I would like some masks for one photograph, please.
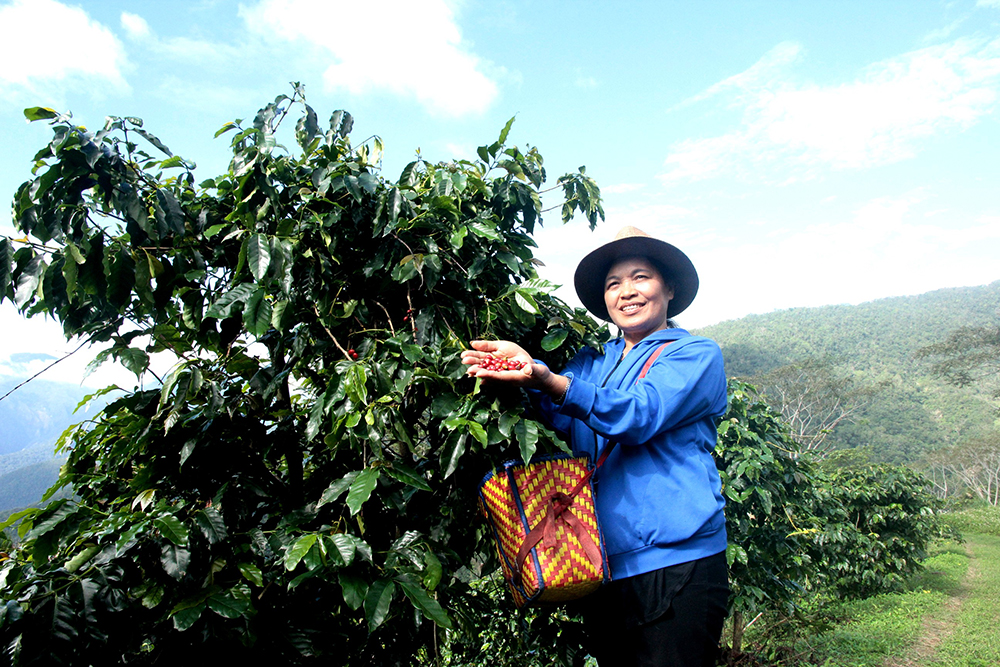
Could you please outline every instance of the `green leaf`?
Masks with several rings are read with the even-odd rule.
[[[207,600],[208,607],[213,611],[223,617],[233,619],[244,615],[251,607],[250,602],[245,593],[237,588],[219,594],[210,596]]]
[[[243,313],[243,320],[248,332],[258,338],[262,337],[267,333],[270,328],[272,316],[272,308],[270,303],[265,297],[265,293],[263,289],[257,289],[247,300]]]
[[[454,433],[449,437],[443,452],[443,457],[442,462],[445,469],[444,477],[448,478],[457,470],[458,464],[462,456],[465,453],[466,433]]]
[[[116,356],[126,368],[140,378],[149,366],[149,356],[143,351],[135,348],[127,347],[115,351]]]
[[[443,567],[440,561],[434,552],[428,548],[424,556],[425,568],[423,580],[423,584],[427,590],[433,591],[440,582],[443,576]]]
[[[430,597],[422,587],[416,584],[399,580],[398,583],[415,608],[421,611],[424,616],[438,625],[445,628],[451,629],[453,626],[451,619],[437,601]]]
[[[206,229],[203,233],[204,239],[210,239],[215,236],[224,229],[228,227],[228,223],[219,223],[211,226]]]
[[[189,629],[200,617],[206,606],[204,603],[192,607],[184,609],[172,614],[173,625],[176,630],[181,631]]]
[[[240,563],[238,567],[243,577],[248,581],[258,587],[263,587],[264,583],[261,571],[257,566],[251,563]]]
[[[394,584],[391,580],[379,579],[372,583],[367,592],[364,603],[365,613],[368,622],[369,632],[374,632],[385,620],[388,613],[395,590]]]
[[[516,290],[514,295],[517,306],[522,310],[533,315],[539,315],[541,314],[537,304],[532,296],[524,290],[520,289]]]
[[[345,566],[350,565],[354,559],[356,551],[356,543],[352,537],[343,533],[339,533],[331,536],[325,536],[324,540],[327,544],[327,553],[337,553],[341,562]]]
[[[370,497],[375,487],[380,475],[379,468],[367,468],[360,472],[352,483],[347,498],[347,504],[352,516],[358,513],[362,506]]]
[[[467,424],[472,435],[472,436],[484,446],[488,444],[488,439],[486,431],[481,424],[472,421],[468,421]]]
[[[319,131],[318,117],[314,109],[307,104],[304,104],[305,112],[296,125],[296,139],[298,144],[305,150],[317,135]]]
[[[415,364],[424,359],[424,352],[422,347],[412,344],[404,343],[401,347],[404,356],[410,364]]]
[[[330,484],[328,488],[323,492],[319,501],[317,504],[317,508],[334,501],[341,495],[350,488],[354,481],[359,476],[359,471],[355,471],[349,473],[342,478],[337,480]]]
[[[355,610],[359,609],[364,603],[366,594],[368,590],[368,583],[362,578],[342,572],[339,575],[339,582],[342,588],[345,602],[349,607]]]
[[[209,507],[199,511],[195,515],[195,519],[202,532],[211,545],[224,541],[228,536],[225,521],[221,514],[214,507]]]
[[[449,243],[456,249],[460,249],[464,246],[464,241],[468,233],[468,226],[462,225],[455,230],[449,237]]]
[[[565,329],[556,329],[547,334],[541,341],[541,346],[543,350],[548,351],[554,350],[561,346],[566,339],[569,333],[569,331]]]
[[[401,192],[398,187],[393,187],[389,192],[387,202],[391,222],[396,223],[401,212],[404,199]]]
[[[467,225],[468,229],[477,235],[494,241],[501,241],[502,237],[496,232],[494,228],[480,221],[476,221]]]
[[[267,236],[258,233],[251,235],[245,239],[247,262],[252,275],[257,281],[261,281],[266,277],[271,260],[271,247]]]
[[[498,426],[501,433],[505,438],[509,438],[511,435],[514,427],[520,419],[520,415],[512,412],[506,412],[500,415]]]
[[[24,115],[29,122],[31,122],[55,118],[59,115],[55,110],[45,107],[34,107],[30,107],[23,110]]]
[[[174,579],[180,581],[185,575],[191,559],[189,550],[175,544],[165,544],[161,550],[161,564],[165,572]]]
[[[400,462],[395,462],[381,469],[391,477],[408,485],[426,491],[431,491],[431,487],[424,478],[411,468]]]
[[[241,303],[245,302],[251,294],[253,294],[257,288],[255,284],[251,283],[241,283],[223,295],[211,305],[205,314],[206,317],[221,319],[227,318],[231,316],[234,309]]]
[[[11,287],[13,259],[13,250],[7,238],[0,238],[0,300],[5,298],[9,285]],[[67,262],[67,266],[71,264],[75,266],[75,262]],[[75,278],[74,280],[74,289],[75,287]]]
[[[157,148],[168,156],[172,156],[174,154],[155,136],[146,130],[136,127],[133,130],[148,141]]]
[[[169,190],[159,189],[156,192],[156,199],[154,203],[154,211],[158,224],[163,226],[162,232],[172,232],[177,235],[182,235],[185,231],[185,224],[184,215],[176,198]]]
[[[15,303],[18,308],[21,308],[36,294],[41,278],[43,272],[47,266],[42,255],[37,255],[32,258],[23,271],[19,275],[15,292]]]
[[[318,537],[315,533],[309,533],[298,538],[287,550],[284,557],[284,565],[287,570],[292,572],[310,549],[316,544]]]
[[[530,462],[537,448],[538,434],[538,426],[536,422],[529,420],[521,420],[516,425],[514,429],[515,434],[518,441],[522,460],[527,464]]]
[[[347,395],[355,404],[366,404],[368,395],[367,388],[367,374],[363,366],[359,364],[352,364],[348,369],[346,381],[346,389]]]
[[[511,117],[506,124],[502,130],[499,136],[498,143],[503,144],[505,143],[510,130],[514,122],[516,117]]]
[[[162,535],[175,544],[179,546],[186,546],[188,541],[189,534],[186,526],[174,516],[169,514],[163,514],[154,519],[154,524],[160,531]]]
[[[229,121],[222,126],[214,135],[214,138],[217,138],[226,132],[227,132],[238,127],[236,123]]]

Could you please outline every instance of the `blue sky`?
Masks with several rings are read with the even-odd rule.
[[[137,115],[177,153],[198,163],[198,177],[207,178],[225,169],[226,139],[212,140],[215,130],[228,120],[248,117],[296,80],[305,83],[310,104],[323,116],[341,107],[355,115],[355,141],[376,133],[385,141],[384,175],[392,180],[417,151],[432,161],[474,156],[475,147],[493,141],[509,117],[517,117],[510,140],[539,147],[552,179],[583,164],[603,188],[608,221],[592,234],[582,222],[562,227],[554,211],[538,238],[545,278],[568,285],[578,258],[629,223],[684,249],[703,279],[701,293],[679,322],[689,327],[791,307],[860,302],[1000,279],[1000,159],[1000,0],[841,2],[570,2],[405,0],[353,2],[330,0],[205,0],[188,2],[0,0],[0,122],[5,149],[0,156],[0,191],[7,200],[29,173],[31,157],[50,134],[45,124],[25,124],[21,109],[36,104],[71,111],[84,126],[100,126],[106,115]],[[0,375],[38,368],[38,358],[11,355],[70,351],[52,322],[21,323],[9,303],[0,307]],[[78,381],[85,354],[57,366],[59,378]],[[0,232],[14,234],[5,206]]]

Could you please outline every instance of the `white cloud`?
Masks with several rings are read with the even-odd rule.
[[[978,0],[976,6],[989,7],[993,7],[1000,8],[1000,0]]]
[[[924,191],[918,190],[895,197],[882,197],[861,205],[846,219],[810,225],[751,241],[723,242],[708,250],[698,247],[690,254],[702,277],[702,289],[689,314],[689,326],[700,326],[753,313],[763,313],[792,305],[810,307],[841,303],[859,303],[892,295],[918,294],[945,287],[985,284],[1000,278],[994,259],[1000,248],[1000,224],[995,216],[972,221],[960,216],[936,216],[932,225],[922,209],[930,201]]]
[[[782,43],[747,71],[712,86],[691,100],[700,101],[719,95],[732,95],[731,104],[744,112],[740,129],[717,136],[683,141],[675,145],[665,160],[668,171],[661,177],[668,182],[681,179],[698,180],[729,172],[776,182],[810,179],[825,169],[862,169],[906,159],[918,153],[921,141],[939,133],[967,128],[995,109],[1000,93],[1000,40],[964,39],[929,47],[870,65],[851,82],[827,85],[796,81],[785,69],[802,55],[799,47]]]
[[[150,29],[148,23],[140,16],[127,12],[122,12],[120,19],[122,25],[130,39],[140,39],[146,37],[150,34]]]
[[[636,191],[645,187],[645,184],[641,183],[620,183],[601,187],[602,194],[622,194]]]
[[[576,73],[575,86],[582,88],[596,88],[599,84],[596,78],[584,74],[580,68],[576,68]]]
[[[108,91],[124,92],[130,89],[121,71],[127,66],[126,57],[121,43],[107,27],[89,17],[82,8],[68,6],[54,0],[15,0],[0,7],[0,95],[60,96],[68,89],[86,90],[92,94]]]
[[[505,70],[498,71],[472,52],[462,37],[450,4],[444,0],[370,0],[366,2],[338,2],[331,0],[262,0],[255,5],[241,8],[240,12],[250,29],[262,35],[312,47],[330,62],[323,74],[324,83],[330,91],[340,89],[359,94],[380,91],[413,98],[434,114],[455,117],[484,112],[498,95],[498,86],[493,77],[505,76]],[[442,77],[431,72],[445,72],[447,79],[462,85],[442,85]]]

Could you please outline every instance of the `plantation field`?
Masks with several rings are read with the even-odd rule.
[[[833,612],[836,624],[833,628],[814,636],[799,649],[799,654],[812,653],[810,662],[828,667],[993,667],[1000,664],[1000,616],[997,611],[1000,604],[1000,536],[966,532],[964,545],[951,543],[939,549],[926,563],[926,570],[911,581],[907,592],[883,595],[837,606]]]

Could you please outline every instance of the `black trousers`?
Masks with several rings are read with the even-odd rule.
[[[713,556],[635,576],[613,581],[580,603],[586,637],[584,646],[602,667],[715,667],[719,658],[719,641],[726,614],[729,591],[727,564],[724,552]]]

